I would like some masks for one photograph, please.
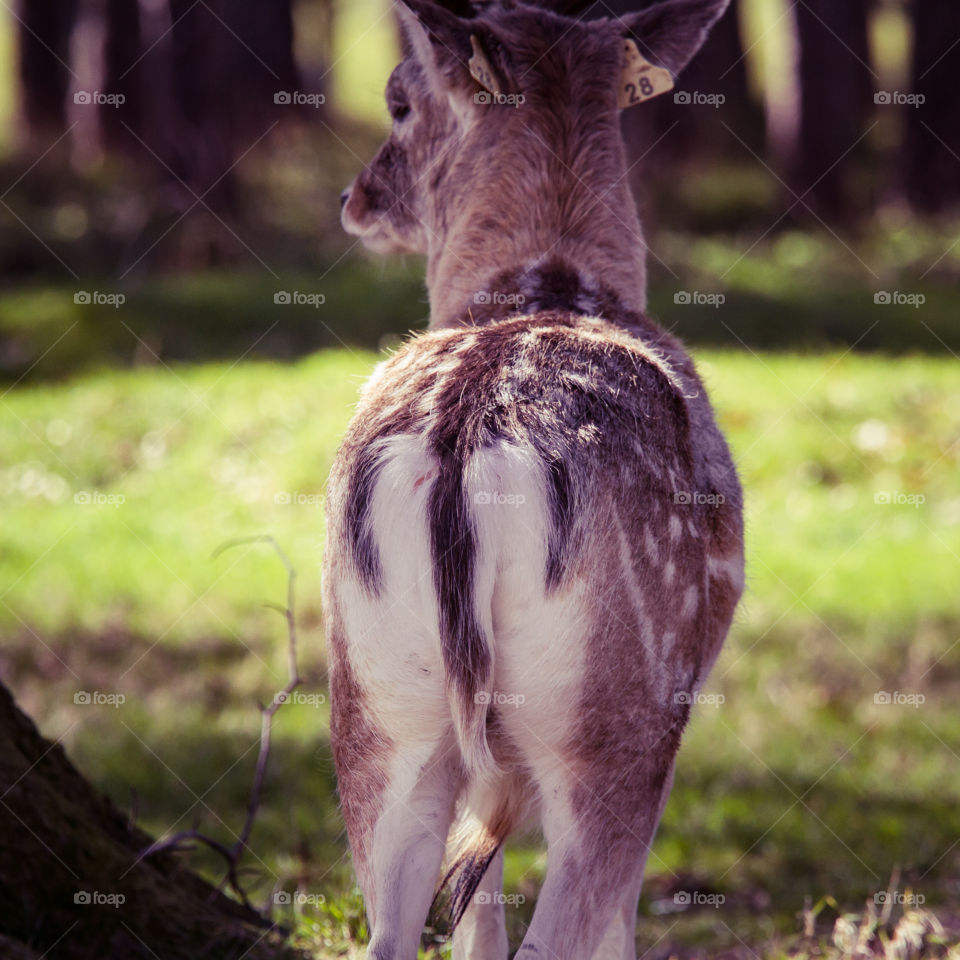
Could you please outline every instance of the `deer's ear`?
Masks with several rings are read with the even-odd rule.
[[[665,0],[641,11],[620,17],[625,39],[634,41],[642,56],[656,66],[664,68],[674,76],[680,73],[703,44],[711,28],[727,8],[730,0]]]
[[[425,70],[436,94],[459,98],[469,97],[481,87],[494,94],[504,93],[512,89],[505,51],[490,31],[478,21],[462,19],[430,0],[397,0],[396,6],[408,54],[413,56]]]

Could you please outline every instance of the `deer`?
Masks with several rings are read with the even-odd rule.
[[[328,476],[323,599],[331,699],[330,736],[350,852],[367,911],[372,960],[414,959],[431,909],[447,918],[457,960],[506,960],[503,844],[514,832],[536,825],[546,843],[546,875],[516,956],[560,960],[634,958],[638,905],[645,865],[672,783],[682,731],[730,627],[744,586],[742,494],[734,464],[690,355],[646,314],[646,245],[630,188],[620,116],[672,87],[729,0],[667,0],[620,17],[580,21],[562,2],[395,0],[404,53],[385,87],[392,131],[370,164],[342,194],[341,225],[373,252],[425,253],[430,323],[373,369]]]

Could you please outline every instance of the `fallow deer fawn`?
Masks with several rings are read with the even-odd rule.
[[[546,878],[519,952],[548,959],[635,958],[635,922],[644,864],[671,785],[674,761],[693,698],[718,654],[744,585],[741,494],[734,466],[692,362],[678,342],[645,317],[645,248],[629,187],[619,120],[620,108],[664,90],[697,50],[728,0],[668,0],[620,19],[581,21],[519,2],[398,2],[407,53],[386,86],[394,129],[371,164],[344,195],[343,225],[374,250],[426,252],[431,326],[375,369],[330,474],[324,592],[332,698],[332,735],[343,813],[371,927],[370,958],[413,958],[446,861],[445,889],[454,926],[454,957],[505,959],[508,953],[501,888],[503,842],[527,817],[538,816],[549,849]]]

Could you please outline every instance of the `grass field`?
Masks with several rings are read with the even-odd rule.
[[[892,881],[946,923],[945,942],[960,938],[960,713],[960,379],[955,359],[707,352],[698,357],[741,469],[748,499],[748,594],[708,688],[723,703],[699,706],[685,738],[675,788],[651,859],[642,904],[639,946],[649,956],[818,954],[839,913],[858,912]],[[350,952],[364,931],[346,857],[329,750],[319,587],[325,476],[373,354],[340,350],[319,353],[292,365],[252,362],[93,373],[63,383],[16,386],[0,399],[0,666],[5,681],[48,736],[62,738],[80,767],[126,808],[134,789],[140,823],[159,835],[193,824],[225,840],[242,822],[256,754],[258,707],[286,682],[284,622],[267,604],[283,603],[285,572],[268,547],[247,545],[213,557],[219,546],[235,538],[272,533],[296,566],[305,699],[279,712],[265,804],[252,839],[250,887],[261,904],[281,889],[304,894],[294,909],[303,940],[327,957]],[[523,902],[507,910],[515,944],[530,916],[545,861],[535,841],[525,837],[508,852],[507,890]],[[76,703],[78,692],[124,695],[120,706]],[[803,938],[803,910],[830,896],[812,927],[813,938]],[[943,953],[930,929],[914,955]],[[217,863],[198,851],[192,863],[216,876]]]

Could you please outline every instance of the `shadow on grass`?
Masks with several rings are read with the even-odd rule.
[[[234,843],[246,817],[257,754],[256,722],[253,717],[243,733],[220,730],[214,723],[171,725],[143,736],[125,730],[104,752],[102,739],[81,735],[73,753],[82,768],[98,767],[97,781],[122,809],[130,806],[130,788],[136,789],[139,824],[154,835],[165,836],[196,826],[204,834],[228,846]],[[334,898],[343,894],[352,884],[328,738],[325,727],[293,737],[281,717],[273,740],[262,800],[250,842],[250,852],[242,859],[248,891],[254,903],[265,904],[276,890],[293,887]],[[190,855],[189,864],[213,880],[222,878],[221,860],[201,845]]]
[[[326,347],[377,348],[425,325],[429,312],[420,263],[415,259],[378,264],[350,258],[320,274],[288,274],[278,279],[246,273],[208,273],[120,287],[108,279],[68,287],[50,285],[16,290],[0,295],[0,381],[60,379],[90,368],[242,358],[288,360]],[[847,278],[798,285],[796,277],[783,277],[793,287],[766,294],[730,284],[719,306],[696,302],[697,291],[677,289],[694,283],[653,277],[650,286],[650,315],[692,345],[765,350],[847,349],[938,354],[960,350],[953,285],[931,280],[910,286],[910,295],[923,294],[923,306],[895,302],[876,304],[876,292]],[[689,293],[692,302],[676,302]]]

